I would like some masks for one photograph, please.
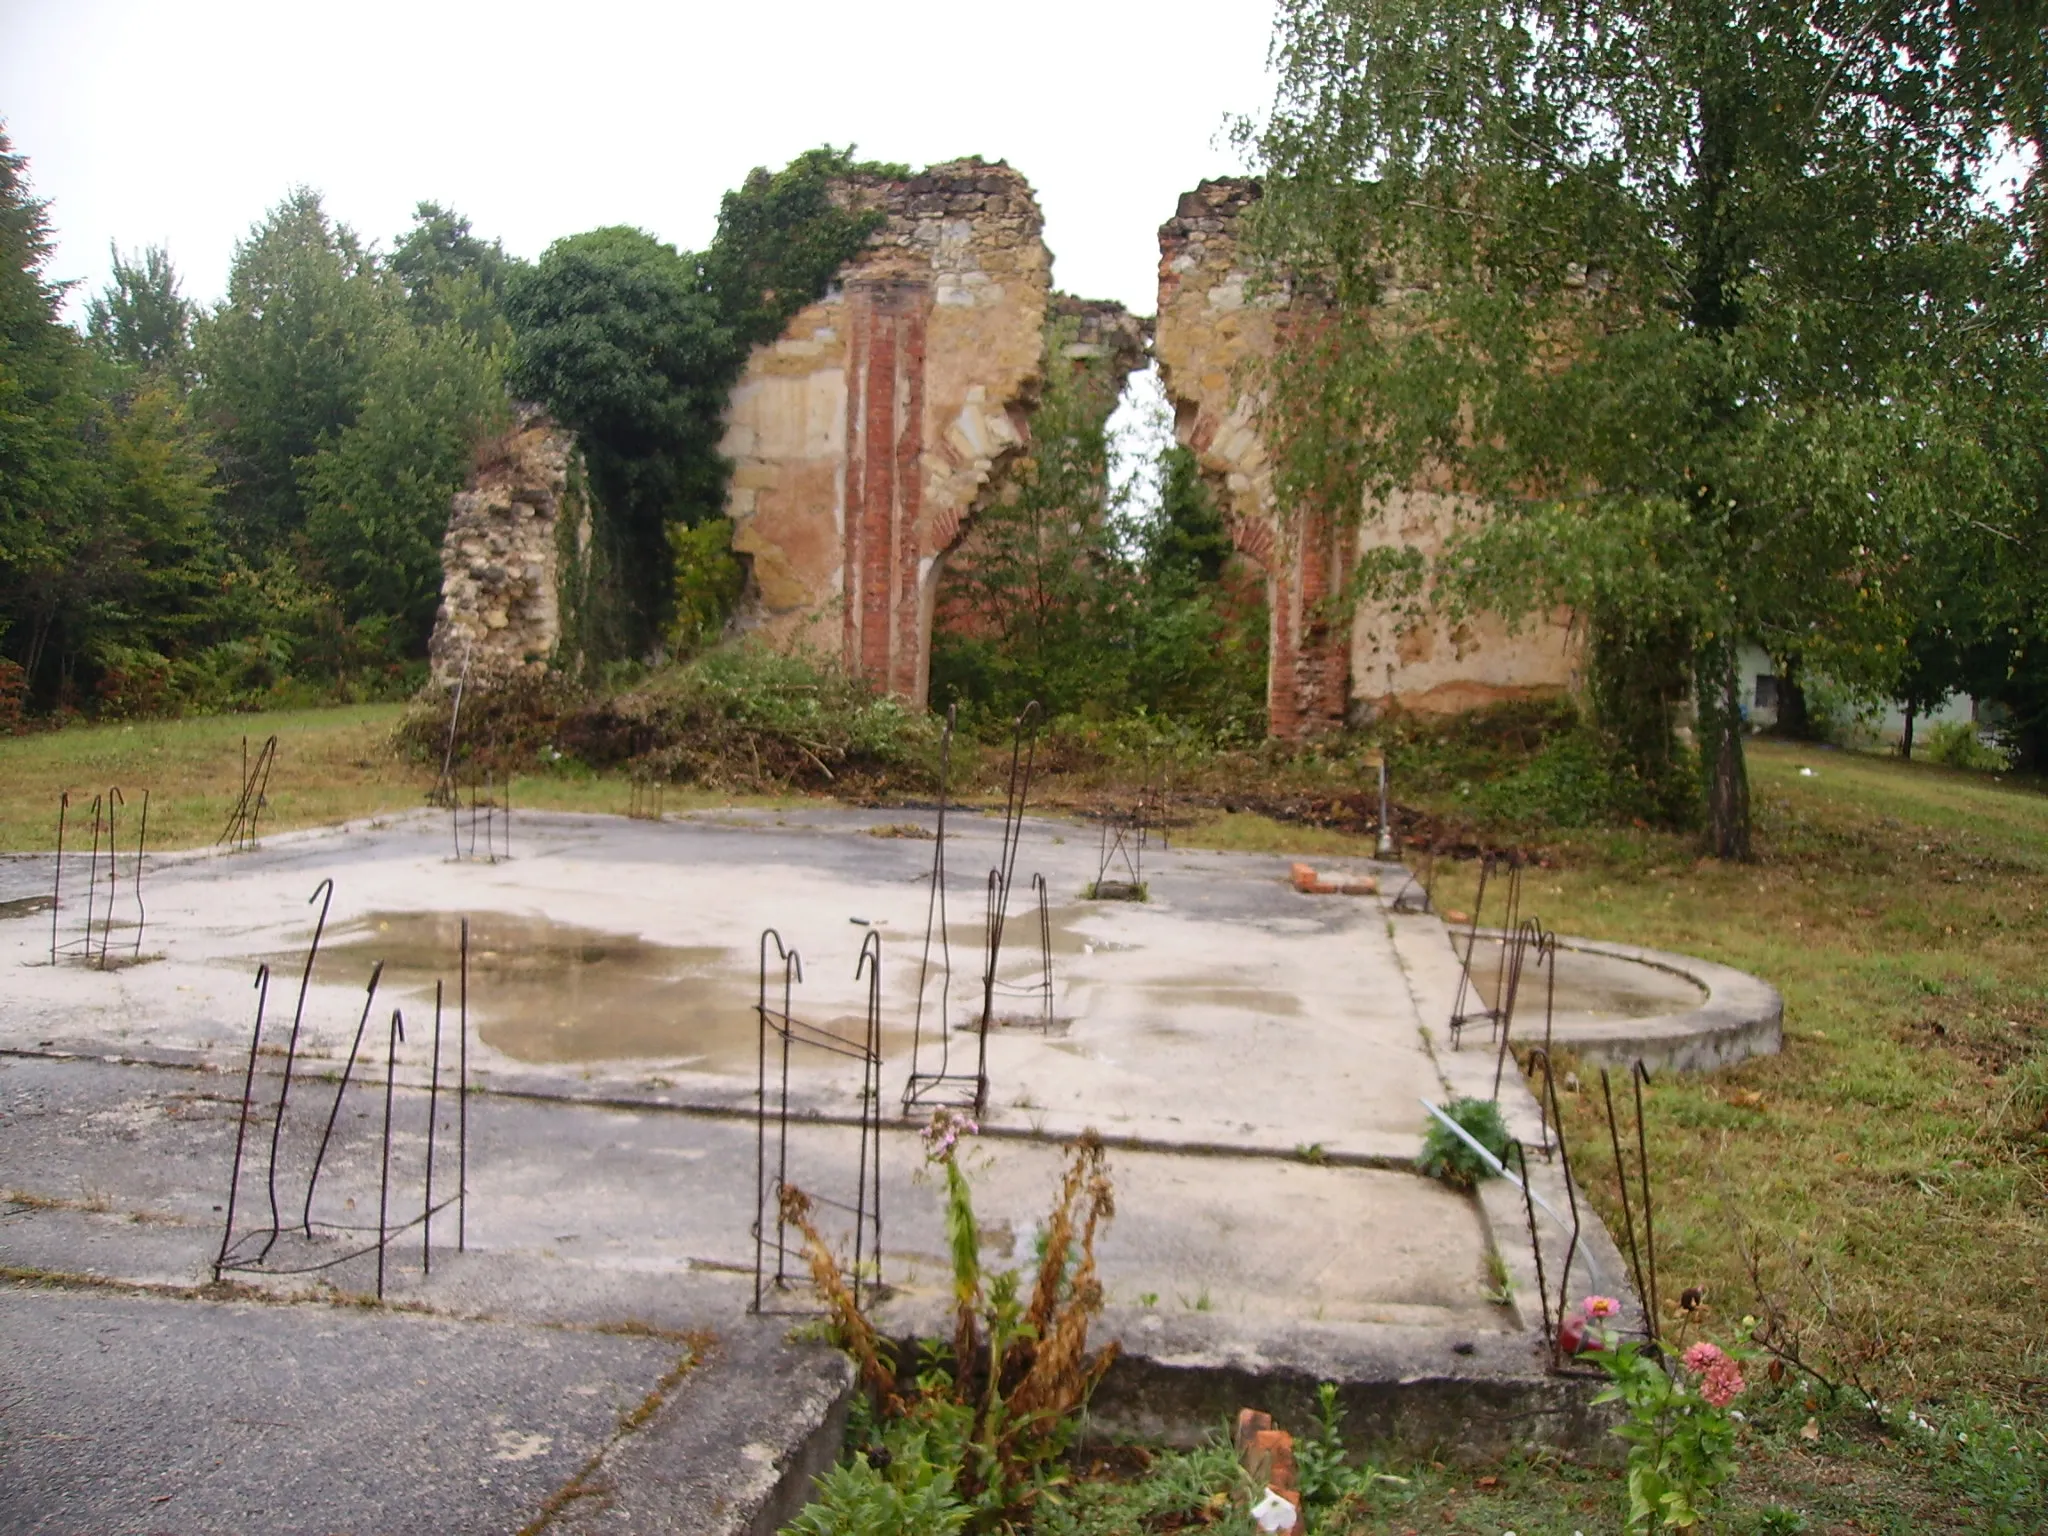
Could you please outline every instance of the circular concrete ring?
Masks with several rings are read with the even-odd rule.
[[[1628,1066],[1640,1060],[1647,1069],[1699,1072],[1730,1066],[1751,1056],[1778,1053],[1782,1042],[1783,1000],[1777,989],[1747,972],[1695,957],[1638,946],[1559,935],[1558,948],[1627,961],[1672,973],[1698,985],[1708,996],[1696,1009],[1663,1015],[1556,1025],[1551,1041],[1591,1066]],[[1536,1043],[1526,1024],[1514,1034],[1522,1044]],[[1478,937],[1499,941],[1500,931],[1481,929]]]

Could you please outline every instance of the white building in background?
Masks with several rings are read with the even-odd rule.
[[[1759,648],[1744,645],[1738,657],[1742,701],[1751,729],[1766,730],[1777,724],[1780,682],[1771,659]],[[1904,737],[1905,713],[1894,703],[1855,717],[1852,734],[1860,739],[1897,747]],[[1916,717],[1914,725],[1915,742],[1923,742],[1930,726],[1951,722],[1974,723],[1977,715],[1975,701],[1968,694],[1950,694],[1936,709]],[[1804,678],[1810,710],[1815,708],[1817,694],[1830,691],[1826,678]]]

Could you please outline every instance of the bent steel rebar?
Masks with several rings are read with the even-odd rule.
[[[901,1100],[904,1114],[921,1105],[956,1102],[951,1097],[964,1082],[968,1087],[967,1105],[978,1103],[986,1096],[985,1073],[957,1074],[952,1070],[950,988],[952,973],[946,890],[946,857],[950,751],[957,722],[957,706],[950,706],[941,736],[934,850],[929,874],[927,914],[914,1008],[910,1068]],[[926,1029],[926,1003],[933,966],[932,949],[935,934],[939,948],[939,991],[932,1029]]]
[[[150,791],[144,788],[141,804],[135,858],[131,881],[137,912],[132,958],[138,962],[141,957],[141,946],[147,915],[142,892],[142,882],[150,798]]]
[[[230,1255],[239,1185],[252,1099],[256,1061],[261,1042],[270,973],[268,963],[259,963],[254,984],[258,997],[256,1015],[247,1064],[236,1139],[221,1247],[213,1265],[213,1281],[219,1282]]]
[[[404,1038],[402,1012],[394,1008],[388,1034],[387,1061],[385,1077],[379,1184],[379,1207],[376,1248],[376,1294],[381,1301],[385,1292],[390,1176],[392,1116],[396,1073],[396,1048]]]
[[[790,1246],[781,1195],[789,1185],[790,1075],[793,1052],[802,1049],[861,1062],[859,1135],[854,1196],[849,1201],[805,1189],[814,1206],[840,1211],[852,1220],[851,1285],[855,1302],[881,1283],[880,1152],[882,946],[880,933],[871,930],[864,938],[853,975],[866,983],[864,1034],[857,1041],[793,1015],[793,989],[804,981],[800,953],[785,946],[778,931],[768,927],[760,937],[757,990],[756,1204],[751,1232],[755,1246],[753,1313],[763,1312],[768,1291],[788,1290]],[[769,1206],[774,1206],[773,1275],[769,1276]],[[771,1001],[773,979],[780,970],[779,1001]],[[768,1126],[775,1125],[772,1176]],[[777,1061],[771,1102],[770,1054]]]
[[[1054,991],[1049,898],[1049,889],[1042,873],[1033,873],[1032,884],[1036,906],[1038,938],[1038,966],[1034,975],[1017,979],[996,979],[995,990],[1001,996],[1034,999],[1037,1004],[1037,1024],[1041,1031],[1049,1033],[1054,1025]],[[994,895],[995,872],[991,871],[990,896]],[[999,1022],[1018,1023],[1023,1021],[1013,1018]]]
[[[1660,1335],[1658,1280],[1655,1253],[1650,1175],[1642,1090],[1649,1076],[1640,1058],[1630,1066],[1630,1079],[1634,1090],[1637,1154],[1636,1190],[1633,1198],[1612,1096],[1609,1069],[1601,1067],[1600,1078],[1624,1223],[1624,1231],[1637,1293],[1645,1307],[1645,1334],[1654,1342]],[[1639,1203],[1642,1215],[1643,1243],[1638,1245],[1635,1212]]]
[[[149,791],[143,791],[129,887],[136,910],[132,945],[124,945],[126,956],[116,958],[112,946],[119,896],[119,812],[126,804],[124,792],[116,785],[95,796],[92,805],[93,837],[85,883],[84,922],[73,937],[64,938],[66,837],[72,798],[68,791],[60,793],[52,874],[50,960],[52,966],[69,957],[102,970],[139,961],[147,914],[142,888],[148,823]],[[104,878],[104,910],[100,892]]]
[[[107,907],[102,926],[101,948],[98,963],[99,968],[105,969],[111,941],[111,933],[118,888],[118,855],[117,814],[125,799],[117,785],[107,790],[108,878]],[[89,908],[86,958],[91,961],[90,910]]]
[[[1468,925],[1461,963],[1459,982],[1448,1026],[1452,1049],[1459,1049],[1464,1028],[1476,1023],[1488,1024],[1489,1034],[1500,1026],[1503,1018],[1502,995],[1508,983],[1507,969],[1520,918],[1522,862],[1518,854],[1487,854],[1482,858],[1478,885]],[[1488,1007],[1466,1006],[1478,998],[1472,972],[1477,962],[1478,935],[1489,882],[1497,866],[1506,870],[1499,964],[1495,976],[1494,1002]]]
[[[53,873],[50,962],[53,967],[57,964],[59,948],[59,922],[61,911],[62,876],[65,828],[70,799],[69,791],[60,792],[60,798],[56,840],[56,850]]]
[[[467,782],[468,798],[466,828],[459,790],[449,807],[454,861],[494,863],[511,859],[511,781],[509,773],[501,780],[488,770]]]
[[[466,1251],[467,1131],[468,1075],[467,1071],[469,947],[469,920],[465,915],[460,924],[458,1042],[458,1193],[457,1198],[458,1252]]]
[[[274,733],[261,746],[254,761],[250,759],[247,736],[242,739],[242,774],[240,794],[216,843],[237,852],[254,848],[257,841],[261,814],[267,806],[267,788],[276,759],[278,739]]]
[[[1507,967],[1506,992],[1498,1028],[1498,1044],[1492,1096],[1498,1102],[1506,1062],[1509,1058],[1511,1036],[1525,967],[1531,956],[1539,967],[1545,968],[1546,988],[1544,1047],[1547,1055],[1551,1042],[1554,1008],[1557,943],[1555,933],[1543,928],[1539,919],[1530,917],[1518,925],[1515,945]]]
[[[424,1193],[422,1213],[422,1273],[431,1274],[432,1217],[434,1212],[433,1190],[443,1021],[443,983],[437,978],[435,985],[435,1005],[428,1091],[427,1138],[425,1154]]]
[[[470,654],[466,647],[461,671],[453,690],[451,712],[440,772],[427,798],[429,806],[454,808],[458,798],[454,775],[454,768],[460,736],[462,709],[469,674]]]
[[[1554,1126],[1559,1168],[1564,1185],[1570,1213],[1570,1237],[1560,1269],[1555,1311],[1560,1323],[1565,1316],[1571,1284],[1571,1267],[1581,1245],[1582,1221],[1567,1141],[1564,1131],[1551,1062],[1547,1054],[1542,1058],[1543,1094]],[[1557,1334],[1552,1335],[1553,1364],[1559,1363],[1560,1340]]]
[[[1433,885],[1436,868],[1436,855],[1433,848],[1424,848],[1414,857],[1414,867],[1404,869],[1406,879],[1389,904],[1394,912],[1404,914],[1425,914],[1433,911]]]
[[[280,1218],[277,1189],[278,1155],[312,970],[318,953],[333,894],[333,880],[325,877],[317,886],[307,902],[321,901],[321,909],[303,968],[291,1030],[287,1041],[275,1117],[273,1121],[267,1184],[271,1219],[271,1229],[260,1258],[267,1254],[279,1234]]]
[[[385,963],[379,959],[372,968],[360,1018],[337,1087],[334,1102],[330,1110],[308,1178],[301,1228],[306,1235],[311,1235],[313,1201],[321,1170],[359,1052]]]
[[[458,1024],[464,1036],[457,1044],[455,1133],[458,1174],[452,1194],[440,1187],[442,1083],[444,1058],[443,983],[436,981],[436,1016],[424,1096],[427,1119],[419,1214],[395,1223],[393,1205],[402,1199],[398,1150],[400,1110],[396,1052],[405,1039],[402,1011],[393,1009],[387,1042],[377,1156],[378,1216],[376,1225],[315,1216],[315,1197],[330,1157],[346,1093],[358,1080],[354,1072],[384,963],[380,961],[373,971],[349,1057],[323,1126],[306,1185],[300,1220],[290,1234],[317,1245],[340,1244],[340,1252],[302,1252],[289,1263],[271,1259],[276,1244],[287,1235],[274,1216],[269,1226],[236,1232],[240,1186],[248,1149],[248,1130],[255,1113],[256,1063],[263,1050],[270,967],[258,966],[258,1005],[247,1062],[222,1240],[213,1265],[216,1281],[226,1272],[296,1275],[318,1273],[374,1253],[377,1296],[385,1295],[392,1244],[417,1225],[422,1231],[422,1273],[431,1273],[434,1217],[454,1206],[458,1214],[458,1250],[466,1246],[468,1084],[465,1000]],[[266,1180],[273,1189],[277,1183],[288,1099],[281,1081]],[[295,1048],[288,1043],[284,1051],[287,1076],[295,1064]],[[342,1203],[344,1211],[356,1208],[353,1196]],[[466,976],[466,921],[463,961]],[[295,1014],[294,1034],[302,1020]]]

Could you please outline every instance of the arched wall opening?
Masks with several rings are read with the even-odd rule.
[[[1176,442],[1163,385],[1127,315],[1115,326],[1123,345],[1106,344],[1099,329],[1080,333],[1056,308],[1048,333],[1046,382],[1031,418],[1030,440],[941,563],[934,605],[930,702],[993,720],[1007,718],[1034,697],[1052,714],[1111,719],[1140,712],[1214,734],[1256,739],[1264,734],[1266,623],[1263,575],[1234,550],[1224,516],[1186,449]]]

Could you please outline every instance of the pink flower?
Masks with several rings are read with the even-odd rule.
[[[1710,1342],[1700,1341],[1689,1347],[1682,1356],[1682,1363],[1686,1369],[1696,1374],[1705,1374],[1729,1358],[1718,1346]]]
[[[934,1111],[931,1122],[921,1134],[925,1144],[925,1154],[929,1162],[943,1162],[951,1157],[961,1136],[976,1134],[979,1128],[975,1121],[963,1113],[950,1109],[943,1108]]]
[[[1736,1362],[1725,1357],[1707,1371],[1701,1385],[1701,1395],[1711,1405],[1717,1408],[1724,1408],[1746,1389],[1746,1383]]]
[[[1747,1388],[1738,1363],[1718,1346],[1706,1341],[1700,1341],[1687,1349],[1680,1360],[1687,1370],[1703,1377],[1700,1387],[1702,1397],[1715,1408],[1725,1407]]]
[[[1620,1315],[1621,1303],[1615,1298],[1594,1294],[1583,1299],[1582,1308],[1586,1317],[1592,1320],[1602,1320]]]

